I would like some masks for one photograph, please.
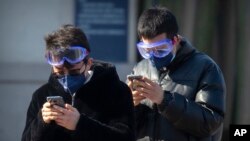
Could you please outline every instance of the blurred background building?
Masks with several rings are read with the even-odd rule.
[[[0,108],[0,141],[17,141],[21,139],[21,135],[24,128],[27,108],[34,90],[39,87],[47,81],[50,73],[50,67],[46,62],[44,55],[45,45],[43,38],[48,33],[55,30],[63,24],[73,24],[83,28],[89,38],[94,58],[108,61],[114,63],[121,78],[124,81],[135,63],[141,59],[137,52],[135,44],[138,40],[136,32],[136,24],[139,16],[143,10],[157,4],[167,6],[176,16],[179,23],[180,31],[179,33],[191,41],[195,47],[211,56],[219,65],[223,71],[227,86],[227,110],[224,129],[223,140],[228,141],[229,124],[250,124],[250,111],[248,107],[250,76],[250,26],[250,0],[0,0]]]

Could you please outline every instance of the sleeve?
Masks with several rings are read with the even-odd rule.
[[[199,82],[199,88],[195,97],[195,101],[190,100],[180,94],[174,93],[175,94],[165,91],[164,96],[163,102],[159,105],[158,105],[160,113],[164,116],[170,121],[172,122],[175,127],[196,136],[200,137],[204,137],[208,136],[212,134],[222,125],[224,117],[225,109],[225,97],[226,91],[224,79],[222,74],[220,70],[217,65],[213,64],[214,65],[210,65],[208,69],[206,69]]]
[[[39,104],[36,95],[38,93],[34,93],[31,101],[27,112],[26,123],[22,136],[22,141],[42,141],[46,140],[44,138],[46,135],[46,133],[49,133],[52,128],[51,129],[51,124],[47,124],[43,121],[42,117],[41,110],[40,111],[42,105]]]

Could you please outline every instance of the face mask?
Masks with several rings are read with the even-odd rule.
[[[77,75],[66,75],[61,78],[58,79],[59,82],[63,87],[65,91],[71,93],[69,94],[73,94],[82,86],[83,86],[86,79],[86,78],[83,74],[79,74]]]
[[[83,75],[82,73],[78,74],[68,74],[63,76],[59,78],[58,79],[59,82],[63,87],[65,91],[70,93],[72,95],[82,86],[83,86],[86,80],[86,78],[84,74],[85,70],[81,71],[82,70],[83,66],[82,67],[80,70],[80,72],[83,72]],[[86,70],[86,67],[85,68]]]
[[[169,54],[164,57],[160,58],[156,57],[152,55],[150,58],[150,60],[154,67],[155,66],[158,70],[165,66],[168,66],[171,62],[175,56],[174,56],[172,52],[169,53]]]

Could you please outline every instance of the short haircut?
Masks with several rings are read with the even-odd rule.
[[[69,24],[65,25],[64,25],[57,30],[49,34],[45,37],[46,47],[47,50],[58,48],[68,48],[72,46],[80,46],[86,49],[87,49],[88,52],[90,52],[90,49],[88,41],[86,36],[84,32],[79,28]]]
[[[151,39],[162,33],[166,33],[168,38],[172,39],[177,34],[178,30],[178,26],[177,21],[175,17],[171,12],[171,11],[164,7],[153,7],[155,8],[151,8],[144,11],[140,17],[138,23],[138,28],[137,26],[138,34],[139,38],[145,37],[143,38]]]

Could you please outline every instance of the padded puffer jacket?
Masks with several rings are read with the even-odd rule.
[[[169,66],[165,67],[160,70],[158,70],[153,66],[149,60],[144,59],[135,66],[133,70],[133,74],[140,74],[160,84],[164,91],[164,97],[163,102],[159,105],[154,104],[148,99],[144,99],[139,105],[135,107],[136,119],[136,135],[138,141],[196,141],[219,141],[221,138],[223,127],[223,122],[225,110],[225,102],[226,88],[222,72],[216,63],[209,57],[203,53],[199,52],[186,40],[182,38],[176,56]]]

